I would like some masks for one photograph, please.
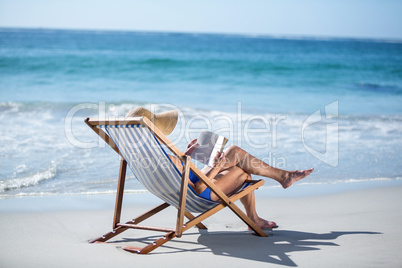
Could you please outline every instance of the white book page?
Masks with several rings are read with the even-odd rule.
[[[219,151],[223,148],[223,144],[225,140],[225,138],[214,133],[207,131],[201,131],[201,132],[198,139],[197,140],[198,145],[194,150],[191,155],[191,158],[209,166],[212,166],[213,159],[215,156],[217,151]]]
[[[214,158],[216,156],[217,152],[220,152],[222,150],[224,141],[224,137],[223,136],[219,136],[212,151],[211,152],[208,160],[207,163],[208,166],[212,167]]]

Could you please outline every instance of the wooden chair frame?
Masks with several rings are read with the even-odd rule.
[[[250,185],[243,190],[229,197],[226,195],[215,185],[191,162],[190,157],[183,154],[156,126],[145,117],[132,117],[132,118],[109,120],[91,119],[89,118],[85,119],[85,123],[119,154],[119,150],[111,138],[101,129],[96,126],[102,125],[141,125],[148,128],[173,154],[183,161],[184,169],[182,176],[178,211],[176,224],[176,228],[166,228],[138,225],[140,223],[166,208],[170,206],[167,202],[163,203],[143,214],[125,223],[120,223],[121,212],[126,174],[127,164],[126,160],[121,159],[113,221],[112,231],[89,242],[104,242],[129,229],[141,229],[155,231],[166,232],[167,234],[142,248],[127,246],[123,247],[124,250],[135,253],[146,254],[175,237],[181,237],[182,233],[194,226],[196,226],[201,229],[207,229],[202,223],[202,221],[224,208],[228,207],[259,236],[265,237],[269,236],[264,232],[246,215],[234,204],[234,202],[263,185],[265,180],[249,180]],[[187,190],[189,178],[188,177],[190,170],[198,176],[201,181],[207,185],[219,198],[221,203],[202,213],[196,217],[189,212],[185,211]],[[189,220],[184,224],[184,216]]]

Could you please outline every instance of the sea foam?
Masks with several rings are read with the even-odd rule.
[[[19,177],[15,177],[10,179],[7,179],[0,181],[0,194],[10,190],[20,189],[20,188],[33,186],[43,181],[51,179],[55,177],[57,173],[57,166],[53,161],[49,168],[45,169],[34,174],[27,175]],[[22,173],[22,170],[26,171],[26,166],[18,166],[16,174]]]

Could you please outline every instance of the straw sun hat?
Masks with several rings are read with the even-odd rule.
[[[173,110],[161,113],[155,114],[151,112],[147,109],[143,107],[138,107],[131,110],[126,114],[126,118],[129,117],[139,117],[143,116],[149,119],[163,134],[168,135],[172,132],[176,125],[178,120],[178,112],[175,110]]]

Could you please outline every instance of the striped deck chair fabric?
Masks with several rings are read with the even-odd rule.
[[[182,175],[173,163],[158,140],[148,128],[137,125],[102,125],[98,126],[105,131],[114,142],[118,148],[122,156],[125,160],[140,183],[150,192],[172,206],[178,207],[179,201],[181,177]],[[188,187],[187,196],[187,200],[185,210],[190,212],[201,213],[220,203],[211,201],[197,195],[191,187]]]

